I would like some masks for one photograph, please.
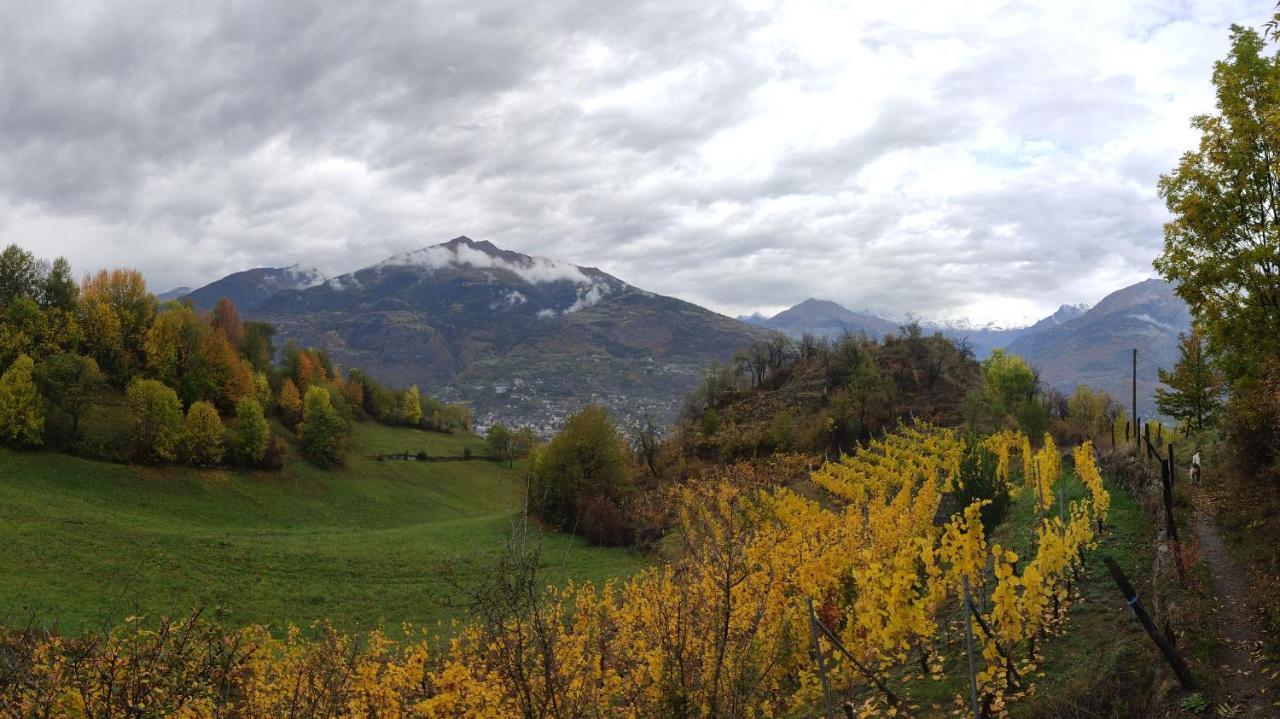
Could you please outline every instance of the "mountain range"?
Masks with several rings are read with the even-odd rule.
[[[223,295],[235,301],[243,317],[268,321],[277,326],[281,338],[327,349],[340,366],[363,368],[396,387],[417,384],[423,391],[445,400],[471,402],[481,424],[498,421],[532,425],[544,432],[555,429],[567,415],[590,401],[606,405],[625,423],[647,414],[663,420],[672,418],[686,395],[700,383],[711,361],[728,361],[737,350],[769,333],[692,304],[639,289],[600,270],[503,250],[489,242],[460,237],[445,243],[390,257],[368,267],[327,279],[297,268],[262,268],[234,274],[186,295],[200,308],[211,306]]]
[[[298,266],[240,271],[192,291],[181,287],[164,295],[188,299],[199,309],[211,308],[222,296],[234,301],[245,318],[267,320],[278,327],[280,339],[326,348],[341,367],[360,367],[397,386],[415,385],[442,400],[471,402],[481,425],[496,421],[531,425],[544,433],[555,430],[567,415],[588,402],[605,404],[625,423],[647,414],[663,420],[675,416],[684,397],[700,383],[710,362],[727,362],[737,350],[776,331],[796,338],[806,333],[830,337],[849,332],[878,337],[897,332],[903,323],[813,297],[775,315],[730,318],[681,300],[642,290],[598,269],[503,250],[488,242],[459,237],[448,242],[397,255],[349,273],[327,278],[319,270]],[[921,321],[922,328],[968,342],[980,358],[999,347],[1023,356],[1040,370],[1043,381],[1068,393],[1083,381],[1127,402],[1132,348],[1139,348],[1139,407],[1144,416],[1151,414],[1157,367],[1171,367],[1177,358],[1177,336],[1189,328],[1189,311],[1166,282],[1149,280],[1110,294],[1094,307],[1065,305],[1033,325],[1017,328],[977,327]]]
[[[1063,305],[1052,314],[1031,325],[1017,328],[968,327],[921,321],[921,328],[967,342],[981,359],[997,348],[1020,355],[1039,370],[1043,382],[1069,394],[1080,382],[1105,391],[1128,406],[1130,402],[1133,375],[1132,350],[1139,349],[1137,380],[1139,412],[1145,416],[1154,416],[1154,391],[1160,385],[1156,368],[1171,368],[1178,358],[1178,335],[1190,330],[1190,312],[1185,304],[1174,292],[1174,286],[1159,279],[1150,279],[1111,293],[1095,305]],[[867,313],[851,311],[834,302],[812,298],[768,318],[758,314],[738,318],[755,326],[778,331],[796,338],[807,333],[831,338],[847,332],[879,337],[896,332],[904,323]]]

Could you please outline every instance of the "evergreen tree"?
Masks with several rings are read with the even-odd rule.
[[[1180,335],[1179,347],[1180,357],[1172,372],[1159,369],[1159,380],[1170,388],[1157,390],[1157,407],[1162,413],[1188,423],[1193,428],[1201,430],[1212,421],[1221,407],[1224,384],[1220,373],[1207,355],[1204,339],[1195,328],[1191,333]]]
[[[33,360],[24,354],[18,356],[8,369],[0,377],[0,441],[22,446],[40,446],[43,442],[45,420],[43,403],[33,381]]]

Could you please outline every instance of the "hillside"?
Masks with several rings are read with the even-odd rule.
[[[553,430],[572,410],[592,401],[607,405],[623,420],[647,413],[671,418],[683,397],[699,383],[711,361],[726,361],[740,348],[768,333],[683,301],[641,290],[599,270],[502,250],[491,244],[460,237],[446,243],[403,254],[308,288],[283,291],[241,307],[243,315],[276,324],[280,338],[327,349],[341,366],[363,368],[394,385],[418,384],[425,392],[449,401],[471,401],[481,425],[496,420]],[[246,281],[241,272],[190,294],[216,303],[215,294]]]
[[[0,584],[0,617],[15,625],[52,622],[69,633],[116,623],[129,614],[183,614],[193,607],[224,608],[231,623],[268,623],[279,629],[290,621],[301,626],[326,617],[345,630],[365,630],[381,624],[396,632],[403,621],[427,625],[458,615],[446,605],[451,591],[443,576],[446,564],[461,561],[466,578],[476,571],[466,563],[485,559],[501,549],[521,506],[521,485],[514,473],[487,461],[452,462],[374,461],[375,453],[426,450],[433,455],[458,455],[468,446],[478,454],[485,449],[480,439],[385,427],[366,422],[356,425],[355,447],[345,468],[322,471],[299,459],[281,473],[131,467],[90,461],[48,452],[18,453],[0,447],[0,543],[5,547],[6,581]],[[551,534],[544,538],[548,577],[599,580],[632,572],[643,561],[621,550],[597,549],[567,535]]]
[[[1139,412],[1146,416],[1154,415],[1154,392],[1159,385],[1157,368],[1171,368],[1178,359],[1177,341],[1179,333],[1189,331],[1190,315],[1186,304],[1174,294],[1172,285],[1161,280],[1151,279],[1114,292],[1079,317],[1037,333],[1020,337],[1008,346],[1008,351],[1022,356],[1039,369],[1043,381],[1069,394],[1078,382],[1106,391],[1127,405],[1131,394],[1132,350],[1139,349],[1138,398]]]
[[[799,338],[805,334],[833,338],[845,333],[862,333],[875,340],[898,331],[899,323],[865,313],[854,312],[832,301],[810,298],[769,318],[764,318],[757,314],[750,321],[759,326],[779,331],[793,338]]]

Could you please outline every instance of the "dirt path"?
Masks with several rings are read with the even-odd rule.
[[[1213,707],[1217,715],[1235,717],[1276,717],[1280,711],[1273,703],[1279,698],[1267,693],[1267,682],[1256,659],[1263,637],[1252,621],[1246,601],[1249,582],[1219,535],[1214,523],[1213,499],[1203,488],[1197,487],[1192,492],[1194,510],[1194,530],[1200,546],[1200,553],[1210,570],[1217,606],[1216,610],[1222,646],[1218,659],[1221,687],[1219,700]]]

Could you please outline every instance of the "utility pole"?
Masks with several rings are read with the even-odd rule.
[[[1136,433],[1138,427],[1138,418],[1137,397],[1136,378],[1138,351],[1135,347],[1132,354],[1132,404],[1133,424]]]

